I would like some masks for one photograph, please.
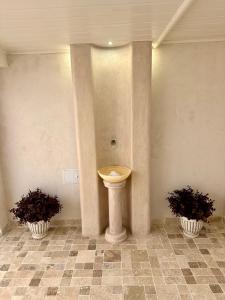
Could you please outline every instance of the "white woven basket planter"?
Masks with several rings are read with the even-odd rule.
[[[190,238],[194,238],[198,236],[203,226],[203,221],[201,220],[197,221],[192,219],[190,220],[185,217],[181,217],[180,219],[183,230],[184,235]]]
[[[27,222],[28,227],[30,230],[34,239],[40,239],[44,238],[47,234],[48,229],[50,224],[49,222],[41,221],[34,223]]]

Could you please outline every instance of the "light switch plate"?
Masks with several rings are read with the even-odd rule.
[[[76,169],[66,169],[64,170],[63,171],[63,184],[78,184],[79,182],[79,171]]]

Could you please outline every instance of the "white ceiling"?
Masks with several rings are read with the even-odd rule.
[[[93,43],[102,45],[106,45],[109,40],[113,41],[113,45],[118,45],[133,41],[149,40],[156,41],[165,29],[182,3],[188,0],[0,0],[0,44],[2,48],[9,52],[55,52],[67,50],[70,44],[77,43]],[[194,2],[188,9],[177,24],[173,28],[166,37],[165,40],[174,42],[187,40],[200,39],[225,38],[225,0],[194,0]]]

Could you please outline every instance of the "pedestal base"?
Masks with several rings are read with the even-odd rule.
[[[120,243],[127,239],[126,227],[125,229],[123,226],[122,232],[120,234],[114,235],[116,234],[111,234],[109,230],[109,226],[106,230],[105,235],[106,242],[107,241],[114,244]]]

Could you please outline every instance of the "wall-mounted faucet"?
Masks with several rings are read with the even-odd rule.
[[[114,138],[112,138],[110,142],[111,147],[115,147],[114,148],[117,146],[117,140]]]

